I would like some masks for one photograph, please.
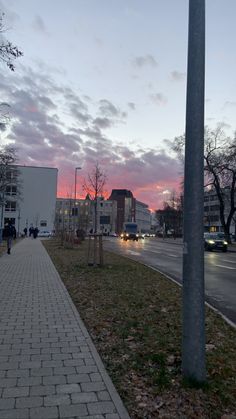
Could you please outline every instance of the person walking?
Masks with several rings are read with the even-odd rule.
[[[14,226],[10,220],[5,226],[3,232],[3,237],[6,238],[7,244],[7,253],[9,254],[11,253],[12,241],[12,240],[16,238],[16,230]]]

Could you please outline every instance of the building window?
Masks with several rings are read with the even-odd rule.
[[[16,210],[16,202],[11,201],[7,201],[5,207],[5,211],[8,212],[15,212]]]
[[[40,223],[41,228],[42,227],[46,227],[47,225],[47,221],[45,220],[41,220]]]
[[[10,185],[6,187],[6,195],[9,196],[16,196],[17,192],[17,187],[12,185]]]

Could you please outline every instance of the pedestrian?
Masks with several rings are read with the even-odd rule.
[[[38,229],[36,226],[33,231],[33,237],[36,239],[38,235],[39,230]]]
[[[16,238],[16,230],[14,226],[10,220],[5,226],[3,232],[3,237],[6,238],[7,242],[7,253],[9,254],[11,253],[12,241],[12,240]]]
[[[27,238],[27,233],[28,231],[26,226],[23,231],[24,231],[25,238],[26,236]]]

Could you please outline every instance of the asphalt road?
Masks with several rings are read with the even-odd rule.
[[[126,256],[151,266],[172,277],[180,283],[182,282],[182,246],[180,242],[176,242],[165,240],[158,238],[147,238],[137,241],[124,241],[119,238],[107,238],[104,241],[104,248]],[[233,322],[236,323],[236,252],[227,251],[227,253],[217,252],[205,252],[205,289],[206,301],[208,302]]]

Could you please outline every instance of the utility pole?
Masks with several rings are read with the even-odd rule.
[[[205,0],[189,0],[189,19],[188,52],[187,91],[186,122],[185,164],[184,187],[184,237],[183,260],[183,326],[182,349],[182,369],[184,377],[200,383],[205,381],[206,377],[205,364],[205,333],[204,280],[204,243],[203,239],[204,199],[204,96],[205,74]]]
[[[75,218],[76,216],[78,221],[78,207],[77,207],[76,206],[77,190],[77,170],[79,170],[82,168],[80,167],[76,167],[75,170],[75,181],[74,188],[75,186],[74,197],[74,224],[73,222],[74,226],[74,231],[76,227],[76,218]],[[77,209],[77,210],[76,212],[76,207]]]

